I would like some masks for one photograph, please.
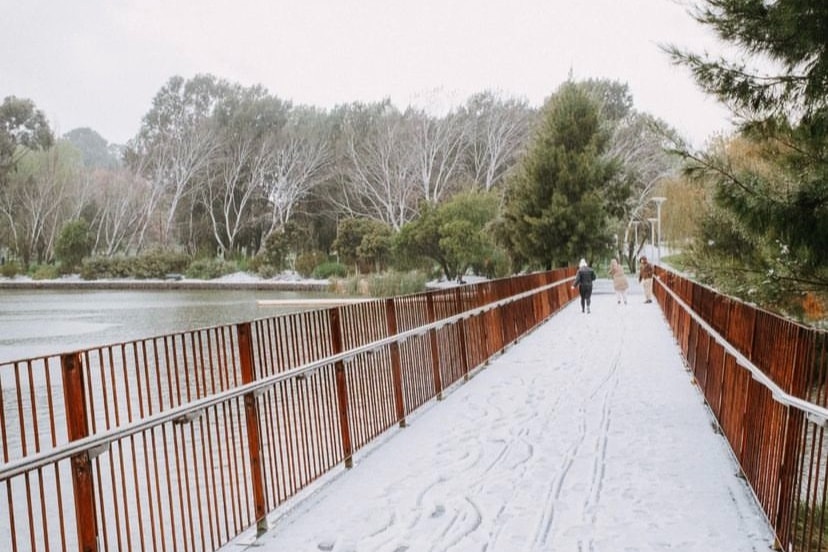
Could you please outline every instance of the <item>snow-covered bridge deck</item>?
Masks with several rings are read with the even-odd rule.
[[[473,376],[472,380],[449,391],[443,401],[431,403],[389,435],[355,457],[353,469],[335,471],[294,502],[269,517],[271,529],[259,539],[248,533],[227,546],[225,550],[370,552],[463,551],[676,551],[697,552],[769,550],[773,536],[706,408],[656,303],[646,305],[635,282],[626,306],[617,304],[608,281],[598,280],[591,314],[582,314],[576,301]]]

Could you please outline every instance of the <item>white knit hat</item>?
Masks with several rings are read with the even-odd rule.
[[[579,263],[579,267],[586,267],[587,265],[587,264],[586,260],[582,258]]]

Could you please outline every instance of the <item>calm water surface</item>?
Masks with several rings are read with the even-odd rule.
[[[26,358],[47,355],[211,326],[235,323],[273,316],[296,310],[296,308],[258,307],[257,299],[290,299],[325,296],[317,293],[246,290],[135,290],[126,291],[104,290],[0,290],[0,363]]]

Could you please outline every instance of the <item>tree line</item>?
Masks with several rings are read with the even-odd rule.
[[[41,112],[28,100],[6,97],[1,113],[4,161],[0,168],[0,246],[24,266],[58,262],[66,270],[76,270],[81,258],[132,255],[155,249],[178,251],[191,257],[254,258],[271,271],[285,269],[302,254],[336,254],[343,263],[367,270],[382,269],[390,263],[402,267],[437,265],[449,279],[471,269],[491,274],[547,266],[563,266],[584,255],[603,256],[621,241],[626,219],[640,207],[653,185],[678,166],[664,150],[666,124],[635,110],[627,85],[606,80],[568,81],[541,108],[489,91],[473,95],[462,105],[439,115],[414,106],[401,111],[389,101],[345,104],[328,111],[284,101],[259,86],[244,87],[207,74],[190,78],[172,77],[155,96],[137,135],[122,147],[113,147],[91,129],[76,129],[55,140]],[[566,180],[561,172],[544,176],[571,200],[591,194],[591,207],[570,217],[590,216],[569,228],[561,223],[526,233],[514,204],[525,200],[534,207],[546,198],[519,197],[520,182],[533,177],[523,164],[544,155],[546,133],[562,144],[577,130],[584,139],[563,149],[587,149],[587,154],[556,160],[575,172]],[[577,190],[578,166],[595,162],[604,164],[603,172]],[[571,211],[568,201],[539,216],[554,220]],[[557,118],[569,128],[552,129]],[[571,120],[568,109],[580,109]]]

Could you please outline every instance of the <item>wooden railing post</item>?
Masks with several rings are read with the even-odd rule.
[[[268,529],[264,487],[264,482],[258,400],[254,393],[249,393],[244,396],[248,449],[251,471],[250,475],[253,493],[257,531],[257,535],[261,536]],[[237,324],[238,341],[240,360],[241,378],[243,384],[251,383],[256,379],[253,367],[253,351],[250,322]]]
[[[79,550],[83,552],[96,552],[99,548],[97,537],[97,522],[95,510],[94,482],[90,455],[88,450],[71,456],[71,466]],[[69,441],[75,441],[89,436],[87,409],[84,387],[84,377],[80,353],[68,353],[61,356],[62,376],[66,414],[67,433]]]
[[[342,441],[344,464],[346,468],[351,468],[353,464],[353,449],[351,441],[349,421],[348,392],[344,361],[335,361],[335,379],[340,428],[340,432]],[[341,324],[341,311],[339,307],[331,308],[330,324],[332,352],[336,355],[344,352],[344,343]]]
[[[459,343],[461,367],[464,378],[464,380],[468,380],[469,376],[469,370],[466,338],[465,323],[465,319],[458,320]],[[455,288],[454,292],[455,296],[456,306],[458,314],[464,310],[460,288]]]
[[[429,332],[430,349],[431,355],[435,395],[438,400],[442,400],[443,396],[442,391],[443,391],[438,342],[436,329],[432,328]],[[426,297],[427,301],[427,308],[428,322],[433,324],[436,320],[436,316],[433,297],[433,293],[428,293]]]
[[[542,294],[544,311],[543,312],[543,318],[544,320],[548,319],[551,315],[553,311],[553,304],[552,297],[553,299],[554,287],[546,291]],[[543,285],[547,285],[553,283],[553,279],[550,273],[546,272],[546,277],[542,283]]]
[[[397,341],[390,344],[390,352],[396,414],[400,427],[406,427],[404,404],[403,399],[400,348]],[[387,298],[385,304],[387,331],[389,336],[397,335],[398,331],[396,313],[396,306],[393,298]]]
[[[752,378],[745,387],[744,407],[740,431],[740,446],[738,451],[736,451],[738,460],[742,465],[744,469],[745,456],[747,452],[747,430],[749,414],[748,410],[751,398],[751,389],[754,380]],[[757,336],[756,327],[756,312],[751,310],[750,323],[750,332],[749,349],[742,353],[752,362],[756,362],[755,351],[756,346],[755,341]],[[745,324],[744,310],[740,308],[738,324]],[[694,309],[698,313],[698,308],[694,305]]]
[[[505,328],[504,317],[504,312],[508,307],[505,305],[500,305],[492,311],[493,313],[493,322],[494,326],[493,331],[493,335],[497,341],[496,344],[496,350],[501,351],[505,348],[506,342],[504,335]],[[504,299],[501,285],[498,286],[493,299],[497,300]]]
[[[804,444],[798,439],[789,437],[783,441],[781,458],[777,467],[777,479],[776,518],[773,522],[773,527],[782,529],[777,531],[778,539],[774,544],[779,550],[783,549],[782,542],[791,542],[793,511],[795,504],[795,483],[797,479],[797,458],[800,452],[800,448]],[[806,331],[804,328],[796,331],[796,338],[791,364],[793,368],[795,380],[787,391],[796,396],[801,396],[803,389],[807,387],[808,371],[807,366],[810,362],[810,354],[811,347],[807,346],[808,341],[804,335]],[[784,430],[785,435],[801,435],[805,415],[792,409],[787,409]]]
[[[492,335],[491,329],[492,325],[492,311],[487,311],[482,315],[480,327],[482,332],[481,341],[485,351],[485,361],[487,364],[494,353],[494,344],[491,337]],[[489,285],[481,285],[478,289],[478,295],[480,298],[480,306],[487,305],[491,302],[491,290]]]

